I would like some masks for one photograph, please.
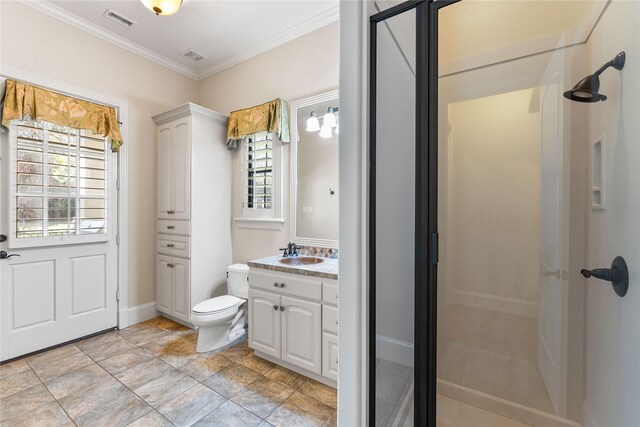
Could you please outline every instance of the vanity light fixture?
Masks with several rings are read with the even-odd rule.
[[[312,132],[320,130],[320,126],[319,121],[315,112],[311,112],[310,116],[308,117],[307,122],[306,131],[311,132]]]
[[[328,126],[331,128],[336,127],[337,122],[336,121],[336,117],[335,115],[332,107],[328,107],[327,111],[324,116],[323,119],[323,126]]]
[[[161,15],[165,16],[175,14],[179,9],[183,2],[183,0],[141,0],[141,1],[145,7],[152,11],[157,15]]]
[[[332,135],[332,129],[330,125],[325,121],[322,126],[320,130],[319,136],[322,138],[330,138]]]

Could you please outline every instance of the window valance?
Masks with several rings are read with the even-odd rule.
[[[49,122],[58,125],[88,130],[108,137],[111,144],[112,151],[118,151],[123,142],[116,114],[115,108],[97,104],[87,101],[78,99],[47,90],[39,87],[7,79],[2,111],[2,125],[8,127],[11,120],[39,120]]]
[[[288,105],[285,100],[277,99],[254,107],[231,112],[228,122],[227,143],[228,149],[236,149],[239,141],[250,135],[261,132],[277,133],[280,141],[286,143],[290,142],[289,127],[289,118]]]

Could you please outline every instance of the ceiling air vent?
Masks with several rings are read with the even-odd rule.
[[[137,23],[133,21],[112,10],[109,9],[105,11],[103,15],[112,20],[128,28],[132,28]]]
[[[183,56],[195,62],[198,62],[206,58],[205,57],[205,56],[191,49],[188,50],[188,51],[183,54]]]

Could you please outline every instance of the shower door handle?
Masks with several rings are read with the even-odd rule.
[[[611,282],[614,290],[618,296],[622,297],[626,295],[628,289],[629,275],[627,265],[623,257],[617,255],[613,261],[610,268],[602,268],[590,270],[582,268],[581,273],[585,278],[589,278],[593,277],[605,281]]]

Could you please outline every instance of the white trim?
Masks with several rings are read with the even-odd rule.
[[[380,335],[376,335],[376,357],[381,359],[390,361],[410,368],[414,368],[414,344]]]
[[[533,301],[528,301],[524,300],[481,293],[451,288],[448,291],[448,304],[459,304],[459,305],[479,308],[487,310],[534,318],[538,318],[538,303]]]
[[[191,102],[189,102],[152,117],[156,125],[161,125],[180,118],[196,115],[201,116],[222,124],[226,127],[229,117]]]
[[[341,128],[339,137],[340,217],[340,252],[339,275],[341,285],[339,289],[339,320],[338,332],[340,368],[338,375],[339,390],[338,395],[338,426],[364,426],[369,424],[368,415],[368,294],[367,232],[369,224],[367,210],[368,184],[367,121],[368,107],[368,31],[369,25],[368,8],[371,2],[349,1],[340,1],[340,60]]]
[[[233,219],[236,224],[238,228],[263,229],[269,229],[280,230],[283,228],[283,224],[285,220],[282,218],[257,218],[235,217]]]
[[[339,6],[336,6],[288,29],[274,36],[270,37],[251,47],[219,63],[206,68],[198,73],[198,81],[220,72],[277,47],[288,42],[333,23],[339,19]]]
[[[36,74],[0,64],[0,75],[4,77],[30,83],[60,93],[89,101],[111,106],[116,108],[119,120],[122,124],[120,129],[125,144],[121,148],[118,155],[119,167],[118,218],[118,234],[119,238],[118,253],[118,289],[120,297],[118,304],[118,309],[128,307],[128,291],[129,287],[128,264],[128,243],[129,237],[128,228],[128,151],[126,143],[127,139],[128,107],[128,102],[120,99],[111,97],[95,92]],[[122,324],[123,319],[118,315],[118,325]]]
[[[333,388],[337,388],[337,383],[333,380],[316,373],[307,370],[299,367],[293,364],[281,359],[264,353],[260,351],[256,350],[255,353],[259,357],[298,373],[322,383]]]
[[[144,58],[195,80],[201,80],[302,36],[335,22],[339,19],[339,7],[337,6],[264,40],[257,44],[223,61],[206,68],[199,72],[194,68],[179,63],[103,28],[85,19],[71,13],[47,1],[39,0],[17,0],[21,3],[52,17]]]
[[[156,301],[144,304],[129,308],[125,308],[121,309],[119,314],[121,321],[118,328],[122,329],[157,317],[161,314],[156,309]]]
[[[298,128],[298,118],[297,109],[333,100],[339,100],[339,90],[336,89],[331,91],[317,95],[297,100],[290,103],[290,133],[291,137],[290,150],[290,230],[291,240],[301,245],[308,246],[330,248],[339,248],[339,240],[322,239],[297,236],[297,166]]]
[[[37,0],[17,0],[21,3],[52,17],[86,32],[108,42],[131,52],[137,55],[195,80],[198,80],[198,73],[193,69],[165,57],[142,46],[130,41],[91,22],[69,12],[47,1]]]

